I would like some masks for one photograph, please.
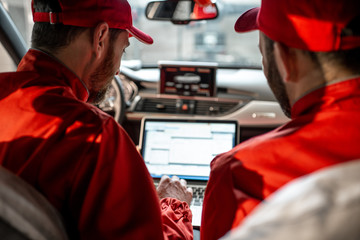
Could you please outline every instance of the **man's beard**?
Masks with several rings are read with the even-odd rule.
[[[285,85],[282,80],[281,76],[277,68],[275,60],[273,53],[269,54],[267,54],[268,64],[268,70],[266,74],[267,80],[270,87],[277,100],[279,103],[282,110],[287,117],[291,118],[291,107],[289,99],[287,94]]]
[[[96,105],[97,104],[101,103],[104,99],[113,79],[115,73],[114,70],[114,50],[113,46],[110,46],[108,50],[105,58],[102,63],[101,63],[90,77],[90,82],[91,86],[90,90],[90,94],[88,102],[89,102]]]

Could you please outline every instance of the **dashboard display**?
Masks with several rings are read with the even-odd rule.
[[[197,62],[187,62],[159,61],[160,75],[160,85],[159,90],[160,94],[168,94],[184,96],[197,96],[212,97],[216,96],[216,75],[217,63]]]

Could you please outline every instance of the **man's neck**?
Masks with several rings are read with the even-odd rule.
[[[311,92],[329,85],[335,84],[340,82],[345,81],[356,78],[360,78],[360,74],[358,75],[346,75],[348,74],[342,76],[341,78],[339,74],[337,77],[339,78],[334,78],[330,80],[318,81],[314,81],[314,83],[312,84],[310,84],[305,87],[301,88],[302,90],[297,93],[297,98],[294,98],[292,104],[292,105],[298,100]],[[308,80],[307,83],[311,82],[311,79]]]

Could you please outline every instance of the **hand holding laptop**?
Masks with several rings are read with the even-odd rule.
[[[187,188],[187,184],[186,180],[182,179],[179,179],[176,175],[171,178],[168,176],[164,175],[161,179],[157,188],[157,192],[160,199],[168,197],[175,198],[181,201],[183,201],[187,202],[189,206],[192,200],[193,193],[192,188]]]

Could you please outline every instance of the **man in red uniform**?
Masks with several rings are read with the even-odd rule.
[[[240,144],[232,150],[215,158],[211,164],[211,172],[205,195],[201,231],[201,239],[218,239],[233,227],[240,225],[245,216],[259,203],[286,183],[296,178],[328,166],[360,158],[360,0],[315,0],[309,1],[287,0],[262,0],[261,8],[252,9],[240,16],[235,25],[236,32],[244,32],[256,29],[260,30],[259,48],[263,56],[263,70],[270,86],[286,115],[290,117],[291,121],[273,131]]]
[[[185,182],[178,179],[163,178],[157,193],[144,163],[132,141],[114,119],[87,102],[99,102],[119,68],[122,54],[129,43],[129,33],[144,43],[151,44],[153,39],[133,26],[130,6],[126,0],[59,0],[35,0],[33,7],[33,17],[35,22],[32,38],[32,47],[24,57],[18,67],[17,72],[0,74],[0,163],[38,189],[62,214],[70,239],[192,239],[191,213],[187,202],[191,202],[192,194],[186,187]]]

